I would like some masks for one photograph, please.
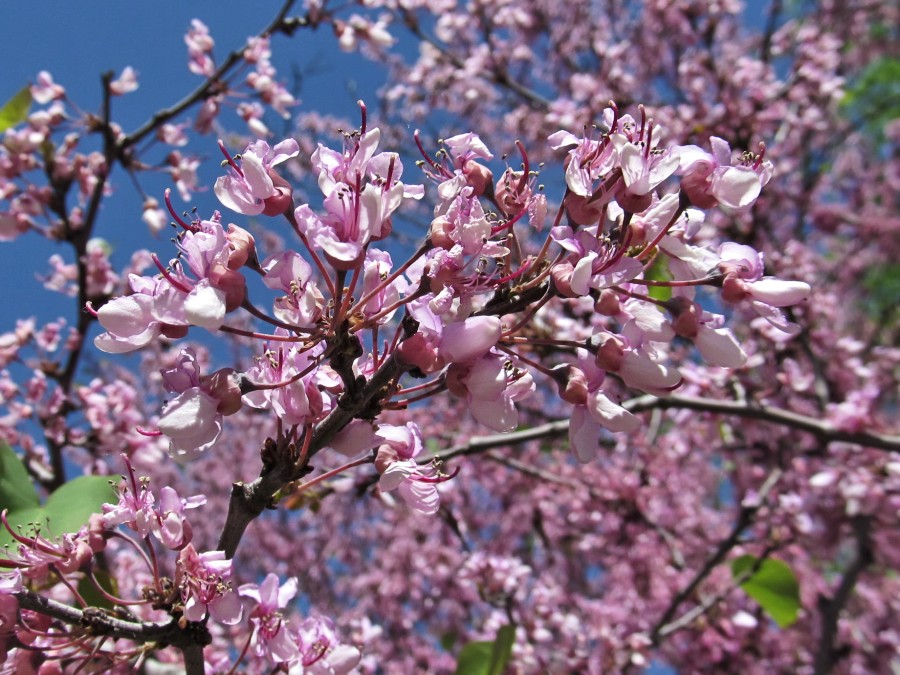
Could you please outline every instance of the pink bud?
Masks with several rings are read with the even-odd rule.
[[[249,232],[242,228],[233,224],[229,224],[226,237],[231,245],[231,251],[229,254],[227,267],[232,270],[236,270],[243,266],[253,256],[255,256],[255,241],[253,237]]]
[[[493,180],[493,174],[490,169],[474,161],[468,161],[464,167],[463,172],[466,176],[467,184],[472,187],[474,196],[479,197],[483,195]]]
[[[436,247],[449,250],[456,244],[450,236],[453,226],[446,217],[441,216],[433,220],[430,229],[429,236],[432,244]]]
[[[185,325],[177,325],[162,324],[160,328],[160,333],[170,339],[179,339],[184,337],[188,334],[189,326]]]
[[[224,368],[200,379],[202,388],[214,398],[218,400],[217,412],[225,416],[233,415],[243,407],[241,399],[242,393],[239,378],[235,376],[235,371],[230,368]]]
[[[292,186],[271,167],[266,173],[272,181],[275,193],[263,200],[264,205],[263,214],[269,216],[279,216],[293,208],[292,191]]]
[[[559,391],[560,397],[567,402],[576,405],[585,405],[587,400],[589,389],[586,375],[582,370],[572,365],[565,364],[557,366],[552,369],[552,377],[556,381]]]
[[[379,447],[377,451],[375,461],[374,463],[377,471],[382,474],[394,463],[399,460],[399,454],[390,445],[384,444]]]
[[[605,204],[600,200],[591,202],[589,196],[583,196],[573,193],[569,193],[565,200],[565,205],[570,219],[574,222],[580,225],[589,225],[598,223],[602,215]]]
[[[397,361],[402,367],[417,368],[425,374],[437,371],[444,366],[444,360],[440,358],[434,345],[421,333],[417,333],[400,343],[394,353]]]
[[[562,262],[553,266],[551,270],[551,277],[555,287],[561,296],[570,298],[580,296],[571,287],[571,280],[574,273],[574,268],[572,264],[568,262]]]
[[[466,398],[468,393],[468,388],[462,380],[469,374],[470,368],[468,365],[458,364],[453,363],[447,370],[446,375],[446,385],[451,394],[459,398]]]
[[[612,372],[616,372],[621,368],[624,356],[624,350],[619,341],[612,337],[601,338],[602,342],[596,353],[595,362],[598,368]]]
[[[621,306],[618,293],[609,289],[603,289],[594,305],[594,310],[599,313],[605,316],[617,316],[621,311]]]
[[[696,337],[699,327],[699,320],[700,310],[699,305],[685,298],[675,297],[668,301],[667,306],[673,315],[672,327],[676,334],[687,339],[692,339]]]
[[[228,268],[221,264],[216,263],[212,268],[209,275],[210,284],[225,293],[225,309],[227,313],[233,311],[242,305],[246,296],[246,281],[243,275],[238,271]]]

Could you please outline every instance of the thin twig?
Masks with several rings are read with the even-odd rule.
[[[664,635],[663,630],[672,620],[681,604],[691,596],[696,589],[725,558],[728,554],[739,542],[741,534],[752,523],[756,513],[764,503],[769,493],[781,477],[783,472],[780,468],[775,468],[769,475],[759,490],[753,503],[742,505],[735,523],[729,535],[720,542],[713,553],[696,573],[692,579],[680,592],[675,595],[667,608],[650,633],[650,638],[653,644],[657,644]]]

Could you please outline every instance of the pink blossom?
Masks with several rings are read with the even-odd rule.
[[[238,595],[232,587],[230,580],[232,575],[232,561],[226,559],[224,551],[210,551],[199,554],[191,543],[180,551],[178,559],[175,582],[180,591],[184,606],[184,617],[190,621],[203,621],[208,616],[217,622],[227,625],[233,625],[239,622],[242,616],[242,606]]]
[[[256,602],[248,617],[254,628],[253,639],[253,647],[257,655],[277,664],[292,661],[300,656],[300,650],[290,626],[281,612],[295,596],[297,592],[297,578],[289,578],[283,585],[279,586],[277,575],[269,573],[260,585],[252,584],[242,585],[238,591],[241,596],[249,598]]]
[[[771,178],[773,170],[772,163],[746,154],[740,165],[731,166],[731,149],[728,143],[714,135],[710,139],[712,154],[707,153],[697,146],[682,146],[679,150],[679,162],[678,173],[683,175],[682,188],[694,205],[703,208],[710,208],[718,204],[737,209],[747,208],[754,203],[761,191]]]
[[[135,91],[139,87],[137,72],[131,66],[127,66],[123,70],[119,77],[111,82],[109,86],[112,94],[117,95],[123,95]]]
[[[216,195],[224,206],[244,215],[257,215],[264,212],[268,215],[278,215],[290,206],[290,189],[272,168],[299,154],[299,147],[295,139],[285,139],[271,148],[265,141],[258,140],[248,145],[239,158],[240,165],[231,160],[227,175],[217,179],[214,188]]]
[[[215,64],[211,57],[211,53],[214,43],[206,25],[198,19],[192,19],[191,28],[185,36],[184,40],[188,48],[189,60],[189,68],[191,72],[204,77],[211,77],[215,71]]]
[[[352,671],[359,662],[361,656],[358,649],[340,643],[335,632],[333,622],[323,617],[309,617],[301,624],[297,636],[297,642],[301,652],[301,663],[303,667],[303,672],[312,675],[346,675]]]
[[[36,103],[44,105],[65,96],[65,90],[62,86],[55,83],[50,73],[46,71],[40,71],[36,78],[36,82],[31,88],[31,94]]]

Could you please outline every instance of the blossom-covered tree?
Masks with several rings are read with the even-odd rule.
[[[5,107],[0,160],[0,238],[10,250],[43,239],[56,244],[44,286],[72,298],[75,320],[7,317],[0,340],[0,500],[5,548],[0,550],[0,662],[3,672],[453,672],[639,672],[655,665],[685,672],[889,672],[899,664],[900,501],[897,316],[898,197],[897,9],[888,3],[770,3],[764,16],[747,18],[738,2],[385,2],[285,4],[265,29],[223,58],[202,20],[193,21],[184,39],[198,87],[129,132],[114,120],[112,101],[139,86],[134,69],[103,76],[101,113],[86,113],[46,71]],[[340,48],[382,64],[390,74],[377,119],[364,102],[340,124],[302,107],[276,69],[276,42],[330,27]],[[174,237],[117,269],[101,233],[115,177],[128,173],[141,194],[131,221]],[[171,193],[143,194],[143,174],[157,163],[186,202],[200,186],[201,157],[217,146],[225,157],[211,187],[221,210],[178,209]],[[293,137],[279,138],[266,119],[292,119]]]

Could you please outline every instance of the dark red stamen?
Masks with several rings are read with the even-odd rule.
[[[161,273],[172,286],[185,293],[190,293],[191,289],[183,285],[182,283],[175,279],[169,270],[163,266],[157,255],[154,253],[150,256]]]
[[[177,215],[171,202],[171,189],[167,188],[164,193],[164,200],[170,214],[179,226],[188,231],[195,232],[200,228],[186,223]]]

